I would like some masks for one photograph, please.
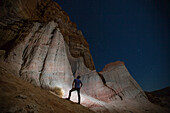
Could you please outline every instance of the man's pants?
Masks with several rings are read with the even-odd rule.
[[[77,90],[78,98],[78,102],[80,105],[80,88],[73,88],[69,91],[69,95],[68,99],[70,99],[71,95],[72,92],[76,90]]]

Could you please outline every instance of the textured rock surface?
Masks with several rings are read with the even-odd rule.
[[[147,99],[146,95],[145,94],[141,88],[137,83],[132,77],[125,66],[123,62],[117,61],[118,62],[107,64],[109,65],[106,65],[102,72],[99,73],[104,77],[104,78],[107,86],[115,90],[116,92],[117,93],[124,98],[130,98],[132,99],[137,98],[135,99],[142,98],[143,100]]]
[[[17,40],[16,44],[17,43],[25,37],[29,32],[28,30],[33,26],[33,22],[46,23],[53,21],[57,23],[58,23],[58,27],[59,27],[66,43],[68,44],[70,52],[72,56],[77,58],[79,57],[83,57],[83,60],[85,64],[89,69],[93,70],[95,69],[93,61],[90,53],[88,44],[85,39],[80,30],[77,30],[76,25],[75,23],[71,22],[68,16],[61,8],[57,3],[50,0],[2,0],[1,8],[0,21],[0,38],[1,36],[0,43],[0,48],[3,49],[9,49],[8,46],[9,45],[15,40]],[[10,51],[13,47],[12,45],[8,51]],[[19,39],[17,38],[20,37]]]
[[[51,94],[47,91],[34,86],[29,83],[25,82],[19,78],[14,76],[9,72],[5,69],[0,67],[0,101],[0,106],[1,112],[18,112],[23,113],[32,112],[37,113],[35,112],[47,113],[51,112],[68,113],[77,113],[75,112],[84,113],[93,113],[90,110],[82,106],[72,102],[65,100],[59,98]],[[83,99],[82,105],[88,104],[89,108],[100,113],[127,113],[131,112],[140,113],[154,113],[158,112],[169,113],[169,112],[168,108],[162,108],[149,103],[140,103],[132,100],[120,101],[114,101],[111,103],[106,103],[98,100],[86,95],[82,95]]]
[[[70,85],[73,79],[71,67],[68,60],[66,52],[65,43],[65,42],[61,33],[58,27],[57,28],[58,24],[53,21],[52,21],[47,24],[34,23],[34,25],[30,31],[30,32],[21,43],[17,44],[8,54],[4,61],[5,63],[6,68],[7,68],[16,75],[20,76],[27,81],[28,81],[36,85],[49,89],[58,87],[62,89],[66,89],[70,88]],[[3,60],[2,63],[3,65]]]
[[[27,81],[37,86],[39,86],[45,89],[55,90],[60,88],[64,98],[68,96],[68,91],[71,87],[72,81],[76,76],[80,75],[83,83],[82,94],[82,104],[87,107],[97,112],[109,113],[120,112],[139,112],[144,112],[146,106],[150,104],[146,96],[141,88],[132,77],[126,68],[123,62],[120,61],[106,65],[102,72],[96,72],[92,58],[90,53],[88,44],[82,34],[82,32],[76,29],[76,24],[72,23],[66,13],[62,11],[60,6],[56,3],[50,0],[2,0],[2,4],[0,8],[2,12],[0,15],[0,62],[0,66],[11,72],[15,75],[22,78]],[[76,92],[74,92],[70,100],[77,102],[77,97]],[[135,107],[131,106],[135,103]],[[145,105],[141,106],[143,102]],[[130,103],[129,105],[126,103]],[[151,110],[148,111],[152,112]]]
[[[15,76],[11,73],[10,73],[6,70],[0,67],[0,112],[3,113],[94,113],[94,112],[83,106],[76,103],[74,103],[64,99],[62,99],[50,93],[49,91],[40,89],[39,87],[36,87],[29,83]]]

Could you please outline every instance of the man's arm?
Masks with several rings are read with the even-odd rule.
[[[74,80],[72,84],[72,88],[74,88],[75,80]]]
[[[81,84],[80,89],[83,85],[82,82],[79,83]]]

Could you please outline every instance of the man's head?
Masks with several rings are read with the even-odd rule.
[[[80,76],[77,76],[77,79],[80,79]]]

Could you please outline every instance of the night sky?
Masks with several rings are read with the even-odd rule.
[[[70,17],[71,21],[76,23],[78,29],[82,30],[83,34],[88,42],[90,47],[90,49],[95,65],[97,71],[101,71],[106,64],[117,61],[117,60],[124,61],[126,66],[131,74],[134,78],[140,85],[145,91],[151,91],[170,86],[170,22],[170,3],[166,0],[55,0]]]

